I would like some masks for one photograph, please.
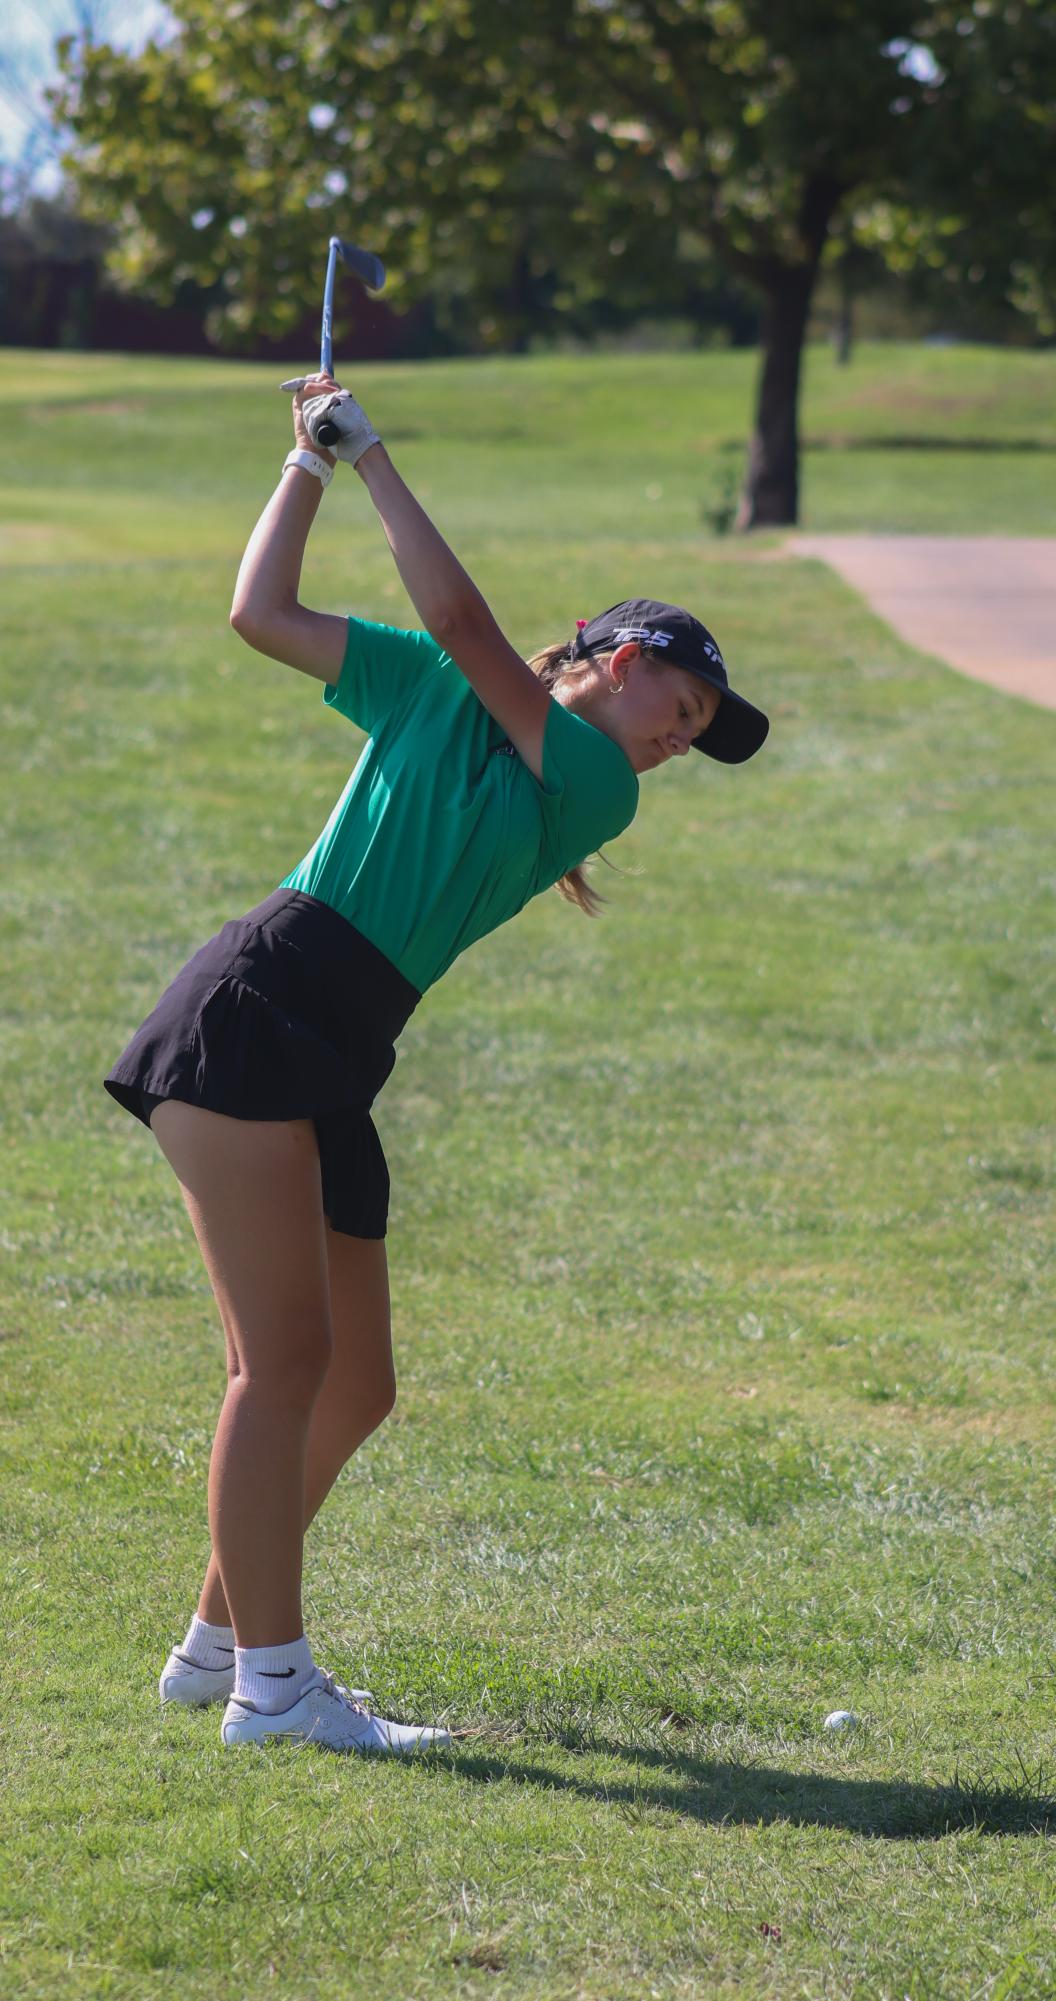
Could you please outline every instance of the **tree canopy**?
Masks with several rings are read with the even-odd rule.
[[[920,259],[1005,291],[1023,311],[1050,311],[1054,227],[1043,191],[1052,185],[1056,15],[1037,0],[827,0],[537,0],[291,0],[281,9],[226,0],[172,0],[177,33],[136,56],[66,38],[54,108],[71,132],[70,167],[89,215],[120,227],[111,266],[124,282],[164,299],[185,279],[220,290],[213,332],[231,346],[250,329],[282,333],[301,316],[331,230],[364,240],[388,265],[393,305],[435,290],[475,311],[485,343],[518,345],[528,327],[574,325],[584,303],[617,293],[633,305],[697,296],[720,264],[763,299],[764,369],[742,521],[795,519],[799,358],[812,291],[835,219],[904,266]]]

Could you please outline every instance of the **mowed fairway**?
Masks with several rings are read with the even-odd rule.
[[[591,876],[610,904],[593,922],[551,892],[463,957],[414,1015],[375,1113],[393,1177],[388,1249],[400,1402],[345,1472],[306,1541],[306,1629],[320,1661],[399,1717],[475,1728],[452,1753],[409,1766],[302,1750],[222,1751],[218,1711],[161,1712],[156,1676],[190,1620],[208,1554],[206,1465],[224,1387],[223,1332],[178,1188],[153,1139],[106,1097],[101,1076],[189,953],[270,891],[315,839],[362,743],[311,681],[251,652],[226,626],[238,560],[291,442],[283,366],[0,352],[4,738],[2,1488],[4,1578],[0,1990],[4,1996],[414,2001],[478,1995],[597,2001],[713,1997],[1049,1997],[1056,1988],[1056,1575],[1053,1305],[1053,715],[965,679],[900,645],[821,564],[778,559],[778,537],[713,539],[702,523],[750,417],[751,356],[540,358],[337,370],[362,397],[398,466],[525,653],[627,595],[685,601],[717,632],[735,684],[772,714],[769,745],[741,771],[692,755],[643,778],[638,820]],[[1053,534],[1056,356],[890,347],[807,361],[804,527]],[[313,606],[417,625],[363,485],[340,467],[308,547],[301,594]],[[852,1735],[822,1731],[835,1707],[861,1715]]]

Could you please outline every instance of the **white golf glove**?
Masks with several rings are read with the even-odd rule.
[[[338,458],[354,466],[365,451],[380,440],[364,410],[349,392],[344,390],[311,397],[302,404],[302,416],[306,427],[315,444],[319,445],[318,426],[325,421],[335,424],[341,433],[339,440],[325,447]]]

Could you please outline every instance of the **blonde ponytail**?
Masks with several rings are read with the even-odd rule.
[[[580,664],[571,662],[568,642],[561,642],[547,647],[530,658],[527,663],[546,688],[553,691],[558,681],[573,678]],[[564,898],[573,903],[587,916],[600,916],[602,906],[609,901],[589,885],[582,864],[571,869],[553,885]],[[599,850],[599,858],[610,868],[614,867]],[[594,656],[595,661],[604,660],[611,655]],[[583,662],[584,667],[589,669],[591,662]]]

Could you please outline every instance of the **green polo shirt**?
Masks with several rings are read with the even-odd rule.
[[[624,752],[613,740],[551,698],[544,739],[542,784],[536,780],[447,652],[430,635],[351,617],[339,682],[323,687],[323,701],[368,734],[368,741],[326,825],[305,857],[279,886],[299,889],[331,905],[377,946],[419,992],[424,993],[468,946],[491,931],[630,824],[638,807],[638,779]]]

